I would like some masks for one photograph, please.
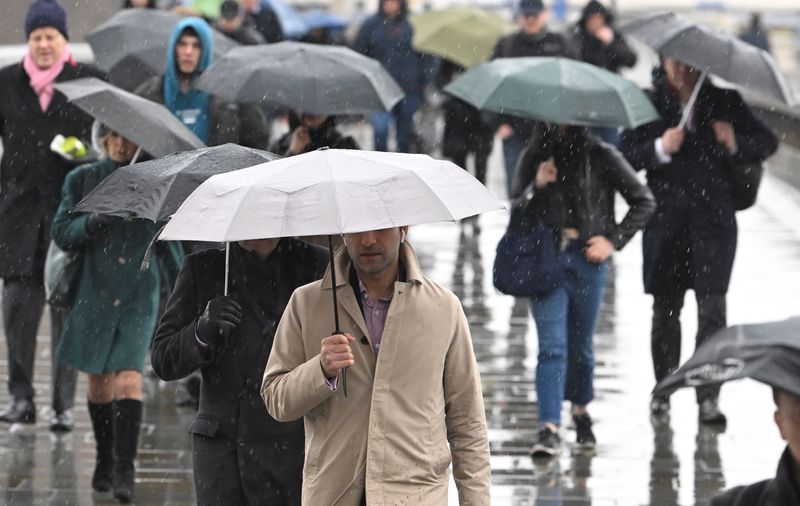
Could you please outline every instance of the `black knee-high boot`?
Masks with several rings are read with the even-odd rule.
[[[113,480],[114,497],[124,504],[132,501],[134,494],[135,470],[134,466],[142,417],[142,401],[130,399],[114,400],[114,440],[115,458]]]
[[[114,440],[113,407],[111,402],[98,404],[87,401],[96,444],[96,464],[92,480],[93,489],[100,492],[105,492],[111,490],[112,484],[112,472],[114,464]]]

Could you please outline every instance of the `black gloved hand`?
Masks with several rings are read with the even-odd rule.
[[[218,296],[208,302],[204,313],[199,317],[196,329],[198,338],[213,350],[223,347],[231,331],[233,330],[240,324],[242,316],[241,307],[236,301],[229,297],[225,296]]]
[[[86,231],[90,234],[94,234],[102,231],[108,228],[108,226],[114,221],[114,217],[110,215],[98,213],[92,213],[88,218],[85,225]]]

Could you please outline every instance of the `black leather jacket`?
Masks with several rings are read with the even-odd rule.
[[[560,228],[574,228],[578,230],[580,240],[586,240],[593,236],[602,235],[609,239],[618,251],[622,249],[638,230],[642,229],[655,211],[656,203],[650,189],[638,179],[633,169],[617,149],[597,139],[582,128],[571,127],[562,135],[554,128],[539,128],[519,158],[512,197],[519,206],[516,213],[512,213],[512,220],[520,220],[524,223],[539,219]],[[559,173],[557,182],[548,185],[542,189],[534,189],[533,183],[539,163],[554,155]],[[630,207],[620,224],[616,222],[614,208],[616,191],[621,194]]]

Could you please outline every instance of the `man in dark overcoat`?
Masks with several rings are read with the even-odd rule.
[[[54,0],[37,0],[31,4],[25,18],[25,32],[29,48],[23,61],[0,69],[0,134],[4,146],[0,165],[0,276],[3,280],[3,322],[8,348],[10,405],[0,413],[0,422],[34,424],[36,419],[33,382],[36,336],[45,302],[43,279],[44,262],[50,238],[50,227],[61,198],[61,190],[66,174],[76,165],[50,150],[55,135],[72,136],[89,141],[93,118],[69,103],[64,95],[53,88],[54,83],[86,77],[106,78],[104,74],[93,66],[76,62],[70,54],[65,10]],[[74,425],[70,410],[74,399],[76,372],[67,366],[53,361],[53,417],[50,428],[57,431],[70,431]],[[60,310],[51,307],[51,333],[54,350],[60,334],[64,316]]]
[[[520,0],[517,4],[517,19],[519,30],[500,38],[495,45],[491,59],[529,57],[562,57],[578,59],[579,53],[573,41],[563,34],[550,31],[548,25],[550,12],[541,0]],[[532,130],[537,126],[538,121],[507,115],[491,115],[487,118],[495,124],[497,132],[502,141],[507,194],[511,196],[518,160],[522,151],[530,139]]]
[[[735,90],[718,88],[705,81],[684,127],[678,126],[684,109],[700,76],[698,71],[676,60],[662,57],[662,66],[655,71],[653,102],[662,119],[622,134],[621,149],[635,169],[646,171],[648,184],[656,198],[657,209],[643,233],[643,268],[645,292],[654,296],[651,343],[656,380],[661,380],[679,366],[681,338],[680,315],[686,291],[693,288],[698,306],[698,328],[695,345],[703,344],[716,330],[726,327],[726,297],[736,250],[737,234],[731,168],[736,165],[761,162],[777,150],[777,140],[774,134],[756,118]],[[704,387],[697,390],[700,422],[723,425],[726,421],[717,404],[719,387]],[[655,397],[650,404],[652,414],[665,414],[669,409],[669,398]]]
[[[773,387],[773,396],[776,406],[774,418],[781,437],[788,443],[779,461],[775,478],[769,479],[744,486],[737,486],[711,499],[711,506],[783,506],[800,504],[800,397],[790,392]]]
[[[231,244],[229,296],[223,296],[225,252],[217,249],[208,249],[187,256],[157,331],[151,355],[154,370],[163,380],[177,380],[199,370],[202,376],[199,410],[190,428],[193,438],[194,474],[198,505],[241,504],[300,505],[304,453],[304,433],[302,421],[279,423],[269,416],[259,392],[265,366],[272,346],[275,330],[294,289],[321,278],[328,261],[327,252],[322,248],[291,238],[240,242]]]

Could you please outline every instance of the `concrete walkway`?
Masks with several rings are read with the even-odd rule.
[[[730,420],[726,431],[721,433],[698,428],[693,393],[681,391],[674,396],[671,422],[654,426],[649,421],[648,396],[653,384],[649,345],[650,298],[642,293],[640,238],[615,256],[596,337],[597,359],[596,401],[590,406],[599,443],[593,455],[573,452],[574,432],[567,427],[561,431],[567,446],[561,457],[545,465],[536,465],[527,455],[536,433],[536,400],[533,381],[537,345],[534,328],[525,303],[496,293],[490,284],[494,249],[507,221],[507,213],[497,212],[480,217],[480,232],[471,225],[439,224],[415,227],[410,235],[428,275],[457,292],[468,314],[482,375],[491,442],[495,505],[703,505],[718,490],[772,476],[783,446],[772,420],[772,403],[769,388],[748,380],[723,387],[720,403]],[[74,433],[59,437],[48,432],[49,368],[49,330],[44,323],[39,333],[36,378],[40,416],[34,431],[0,428],[0,504],[107,504],[111,497],[91,493],[90,482],[94,461],[94,447],[85,401],[85,378],[81,379],[76,410],[77,426]],[[739,214],[740,243],[729,299],[730,324],[781,319],[800,312],[800,193],[778,178],[766,177],[757,207]],[[175,385],[146,380],[146,410],[137,471],[137,504],[193,504],[190,438],[186,432],[193,414],[189,409],[175,407]],[[691,355],[696,314],[691,294],[684,310],[684,359]],[[489,187],[501,196],[504,188],[498,156],[492,158]],[[6,375],[5,346],[0,346],[0,376]],[[1,391],[0,404],[7,403],[7,392]],[[450,504],[458,504],[453,490]]]

